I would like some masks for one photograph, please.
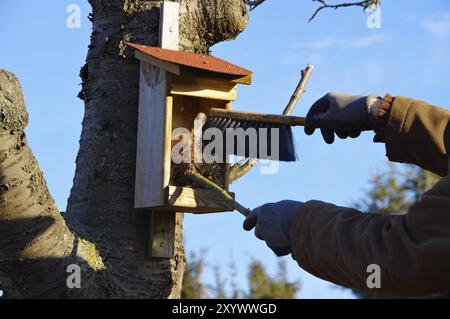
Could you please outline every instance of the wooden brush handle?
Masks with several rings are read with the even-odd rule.
[[[306,122],[306,118],[302,117],[267,114],[256,113],[240,111],[228,110],[215,108],[211,108],[209,114],[210,117],[215,117],[228,118],[236,120],[262,122],[267,123],[280,124],[290,126],[305,126]]]

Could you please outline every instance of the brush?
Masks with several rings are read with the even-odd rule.
[[[306,123],[306,118],[293,116],[266,114],[212,108],[209,112],[208,117],[203,127],[204,131],[210,128],[217,128],[222,132],[224,139],[224,148],[230,153],[239,156],[263,159],[291,162],[297,159],[291,126],[304,126]],[[231,139],[234,139],[234,147],[230,149],[226,148]],[[238,135],[232,135],[238,133],[237,129],[242,129],[246,133],[242,136]]]
[[[246,217],[251,213],[251,210],[245,207],[234,199],[234,197],[230,195],[227,191],[209,179],[205,177],[196,171],[194,170],[188,170],[185,172],[185,176],[194,182],[199,186],[209,189],[214,192],[224,200],[234,209],[239,212]]]

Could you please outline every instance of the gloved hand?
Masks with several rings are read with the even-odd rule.
[[[244,222],[243,227],[247,232],[255,228],[255,236],[260,239],[265,241],[268,246],[274,251],[277,256],[283,256],[291,253],[290,232],[290,228],[294,215],[298,208],[303,203],[289,200],[285,200],[277,203],[269,203],[254,209]]]
[[[334,132],[340,138],[344,139],[348,137],[356,138],[360,135],[362,131],[373,130],[376,118],[376,111],[373,107],[379,107],[380,100],[376,95],[362,96],[331,92],[327,94],[313,104],[308,113],[306,119],[305,133],[309,135],[313,134],[316,128],[320,128],[323,137],[326,143],[330,144],[334,142]]]

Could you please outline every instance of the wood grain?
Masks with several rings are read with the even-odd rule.
[[[136,171],[135,196],[135,208],[145,208],[159,206],[164,203],[163,189],[168,183],[168,182],[163,170],[166,161],[165,154],[165,141],[167,137],[166,119],[169,112],[166,107],[167,95],[167,72],[141,61],[140,90],[139,105]]]
[[[164,189],[169,185],[171,161],[171,140],[173,105],[173,97],[167,96],[168,90],[168,80],[169,74],[165,71],[165,87],[160,90],[159,94],[164,93],[163,103],[157,110],[161,113],[155,114],[146,121],[152,121],[158,130],[153,138],[158,140],[156,148],[159,153],[155,155],[159,162],[149,163],[145,165],[157,165],[152,168],[158,177],[157,183],[154,187],[150,186],[149,189],[154,192],[153,196],[157,197],[158,206],[165,204],[166,200]],[[149,257],[156,258],[174,258],[176,219],[176,211],[160,211],[154,210],[149,216],[149,247],[148,251]],[[169,2],[165,1],[161,4],[160,23],[160,31],[159,38],[161,48],[166,49],[179,50],[179,4],[175,2]],[[175,74],[179,74],[180,70],[178,65],[168,64],[160,67],[165,70]],[[148,140],[147,143],[151,143],[156,140]],[[153,180],[149,180],[148,183],[153,183]]]
[[[237,97],[236,83],[217,80],[203,77],[181,76],[172,76],[170,83],[170,93],[176,95],[191,96],[203,98],[213,99],[227,101],[234,101]]]
[[[145,54],[139,51],[135,51],[135,57],[139,60],[153,66],[157,67],[166,71],[172,74],[179,75],[181,74],[180,67],[179,65],[172,63],[160,60],[151,56]]]
[[[228,118],[237,120],[248,121],[262,122],[266,123],[279,124],[291,126],[305,126],[306,122],[306,118],[302,117],[289,116],[269,114],[254,113],[248,112],[227,110],[216,108],[212,108],[209,113],[209,117],[217,117]]]
[[[149,223],[148,227],[149,231],[149,241],[148,245],[149,249],[148,253],[149,257],[156,258],[173,258],[174,254],[174,244],[176,221],[176,211],[153,211],[149,217]]]
[[[160,29],[159,46],[164,49],[169,49],[178,50],[179,46],[179,33],[180,5],[176,2],[172,2],[164,1],[161,6],[160,19]]]

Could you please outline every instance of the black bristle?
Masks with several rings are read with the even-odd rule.
[[[218,123],[217,121],[216,127],[223,132],[225,129],[224,125],[226,121],[226,119],[224,118],[219,118]]]
[[[225,131],[227,131],[225,130],[229,128],[233,128],[232,125],[232,124],[234,120],[230,118],[231,119],[225,119],[225,121],[223,125]]]
[[[245,131],[251,127],[257,131],[258,148],[257,146],[257,157],[261,159],[267,159],[291,162],[297,160],[293,135],[291,127],[286,125],[261,122],[234,120],[236,119],[227,118],[213,117],[208,119],[204,126],[204,129],[215,127],[221,130],[224,135],[224,148],[226,145],[227,128],[232,129],[241,128]],[[235,141],[235,146],[232,154],[245,157],[250,157],[250,151],[249,138],[246,136],[245,141],[244,153],[240,152],[236,142],[241,143],[244,141]],[[278,129],[279,137],[277,141],[278,145],[278,155],[271,153],[274,153],[276,149],[275,145],[271,145],[273,129]],[[264,138],[264,134],[260,135],[260,131],[263,127],[267,129],[267,141],[261,141],[259,137]],[[267,142],[267,149],[265,152],[261,147],[263,142]]]

